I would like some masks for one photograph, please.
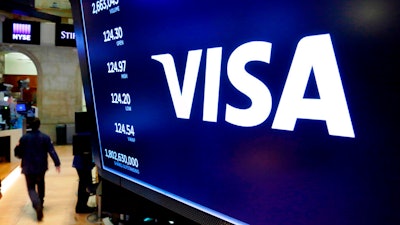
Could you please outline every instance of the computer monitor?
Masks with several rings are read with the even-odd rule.
[[[19,113],[26,113],[27,111],[27,104],[25,103],[17,103],[16,106],[16,111]]]

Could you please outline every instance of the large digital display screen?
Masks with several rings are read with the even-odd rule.
[[[232,224],[297,224],[352,225],[395,224],[400,221],[400,148],[399,144],[400,86],[399,3],[390,0],[346,1],[294,0],[280,1],[172,0],[168,1],[156,0],[95,0],[71,2],[81,11],[74,18],[81,21],[81,29],[76,29],[78,49],[84,58],[90,80],[90,99],[96,119],[100,163],[103,170],[185,205]]]

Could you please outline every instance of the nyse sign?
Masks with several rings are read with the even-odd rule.
[[[12,40],[23,41],[31,41],[31,33],[32,27],[31,29],[31,24],[27,24],[15,23],[13,25],[13,29]]]
[[[307,36],[300,40],[297,46],[271,129],[294,131],[297,119],[319,120],[325,122],[329,135],[355,138],[354,131],[339,71],[331,38],[329,34]],[[261,81],[246,71],[245,67],[248,62],[255,61],[270,63],[272,43],[261,41],[252,41],[241,45],[234,50],[227,61],[227,75],[230,82],[238,91],[250,98],[252,102],[251,106],[245,109],[236,108],[227,102],[225,106],[225,121],[232,124],[243,127],[253,127],[262,123],[269,117],[272,107],[272,97],[268,87]],[[161,63],[163,67],[177,118],[190,119],[190,115],[203,50],[191,50],[188,54],[182,89],[180,86],[173,56],[169,53],[151,56],[151,58]],[[222,55],[223,47],[207,48],[206,57],[205,82],[203,112],[203,121],[217,122]],[[316,99],[303,98],[312,71],[313,69],[320,98]]]

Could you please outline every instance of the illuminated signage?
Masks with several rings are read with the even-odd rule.
[[[75,47],[76,45],[74,28],[73,25],[67,24],[57,24],[56,27],[56,38],[55,42],[56,46],[66,46]]]
[[[325,121],[330,135],[336,136],[355,137],[346,100],[330,36],[326,34],[306,37],[299,42],[289,73],[272,127],[274,129],[293,131],[296,123],[297,119],[320,120]],[[227,103],[225,113],[225,120],[229,123],[243,127],[251,127],[259,125],[265,121],[270,114],[272,106],[272,99],[270,91],[265,84],[246,71],[245,66],[248,62],[255,61],[270,63],[272,44],[267,42],[253,41],[244,44],[235,49],[228,59],[227,66],[227,74],[231,83],[237,90],[251,99],[252,103],[250,107],[246,109],[237,108]],[[190,119],[191,111],[201,59],[202,50],[193,50],[188,53],[187,63],[181,90],[173,58],[171,54],[153,55],[152,59],[159,61],[163,66],[177,118]],[[203,115],[203,121],[217,122],[218,112],[222,47],[207,49]],[[316,78],[320,99],[307,99],[303,98],[312,69]]]
[[[75,34],[74,32],[62,31],[61,32],[61,39],[66,40],[75,40]]]
[[[6,20],[3,24],[3,41],[6,43],[11,43],[32,44],[40,44],[40,23],[38,22],[23,21],[13,20]]]
[[[27,24],[15,23],[13,24],[12,37],[13,40],[21,41],[31,41],[31,24]]]

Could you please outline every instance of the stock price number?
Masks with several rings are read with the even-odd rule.
[[[117,123],[114,123],[115,128],[115,132],[119,134],[123,134],[125,135],[134,137],[135,135],[134,126],[132,125],[120,123],[116,122]]]
[[[123,38],[123,31],[122,27],[115,27],[115,28],[107,30],[106,30],[103,32],[104,40],[105,43],[108,42],[121,39]]]
[[[122,153],[119,153],[113,150],[109,149],[104,149],[105,151],[105,157],[109,159],[111,159],[119,163],[122,163],[128,166],[130,166],[138,168],[139,166],[139,161],[137,158],[130,156],[128,156]]]
[[[103,11],[110,9],[110,8],[118,5],[119,4],[119,0],[97,0],[91,4],[92,8],[92,14],[97,14]]]
[[[107,62],[108,73],[124,73],[126,70],[126,60],[119,60],[121,61]]]
[[[129,93],[111,93],[111,103],[116,104],[129,105],[131,104],[131,100],[130,95]]]
[[[118,153],[112,150],[105,149],[105,157],[109,159],[112,159],[117,160],[118,156],[117,158]]]

